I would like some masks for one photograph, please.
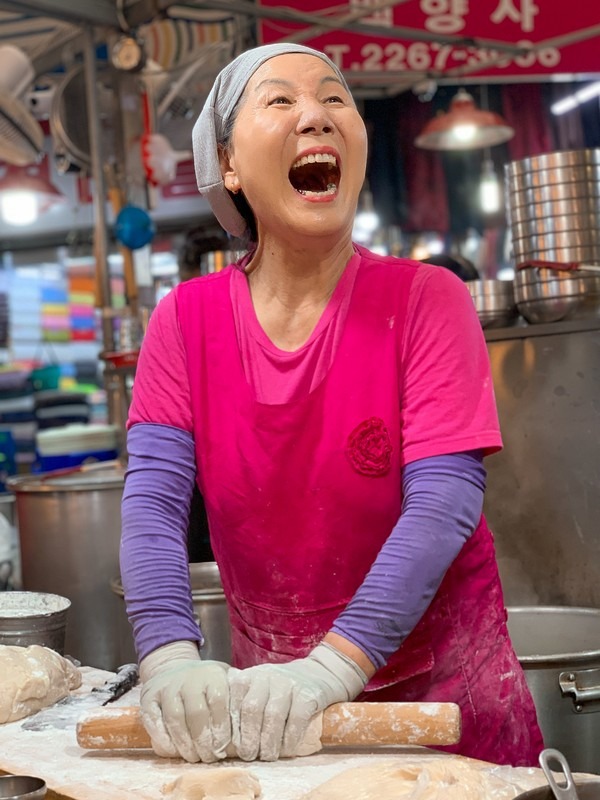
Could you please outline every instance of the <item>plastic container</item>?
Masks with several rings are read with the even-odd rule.
[[[32,470],[33,473],[39,473],[72,467],[97,462],[109,461],[117,459],[118,455],[118,449],[108,450],[92,451],[80,453],[66,453],[61,455],[43,456],[38,453],[37,463]]]

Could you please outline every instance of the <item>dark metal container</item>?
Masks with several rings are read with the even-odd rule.
[[[46,593],[14,591],[0,593],[0,645],[27,647],[31,645],[41,645],[64,654],[67,617],[71,602],[66,598],[58,595]]]
[[[47,792],[46,783],[41,779],[36,777],[23,775],[0,775],[0,800],[40,800],[46,796]]]
[[[600,774],[600,609],[572,607],[508,607],[508,629],[519,661],[524,669],[527,682],[533,697],[546,747],[559,749],[566,757],[573,771]]]
[[[231,663],[231,631],[228,611],[218,568],[216,562],[196,562],[189,564],[193,609],[205,642],[200,649],[201,658]],[[124,661],[135,660],[135,655],[130,627],[128,622],[122,632],[122,657]],[[111,581],[112,591],[122,599],[124,595],[123,588],[120,578],[116,578]]]
[[[67,475],[60,471],[8,479],[8,488],[15,493],[19,530],[23,588],[30,591],[50,592],[66,596],[72,602],[64,651],[85,665],[114,671],[122,662],[119,647],[119,619],[124,613],[122,605],[110,590],[110,580],[118,571],[121,524],[120,507],[124,484],[124,469],[120,466],[97,464],[95,469],[75,469]]]
[[[594,782],[585,783],[575,783],[579,800],[600,800],[600,782]],[[550,787],[540,787],[518,795],[514,800],[556,800],[555,795]]]

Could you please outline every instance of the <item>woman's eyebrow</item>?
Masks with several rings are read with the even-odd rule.
[[[293,84],[287,80],[275,78],[266,78],[257,84],[255,88],[255,92],[266,86],[278,86],[286,88],[290,90],[293,89]],[[320,85],[323,85],[329,82],[335,83],[344,89],[343,83],[335,75],[327,75],[320,79]]]
[[[255,86],[255,91],[257,91],[263,87],[271,85],[280,86],[290,89],[292,88],[292,84],[288,81],[282,79],[272,78],[268,78],[263,80]]]

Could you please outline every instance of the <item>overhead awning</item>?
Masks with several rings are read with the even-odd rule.
[[[344,71],[353,83],[404,79],[413,82],[419,78],[452,81],[483,78],[500,81],[546,79],[551,75],[577,76],[598,74],[600,70],[600,11],[596,3],[574,3],[566,9],[564,0],[397,0],[351,0],[349,5],[332,7],[330,0],[286,0],[286,19],[260,19],[260,39],[264,43],[286,40],[299,41],[326,52]],[[279,4],[278,0],[259,0],[262,9],[275,10]]]

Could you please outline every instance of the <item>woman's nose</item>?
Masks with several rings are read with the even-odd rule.
[[[301,112],[298,120],[297,129],[298,133],[313,133],[318,135],[332,132],[334,128],[331,118],[326,108],[319,101],[310,101],[303,104],[301,108]]]

